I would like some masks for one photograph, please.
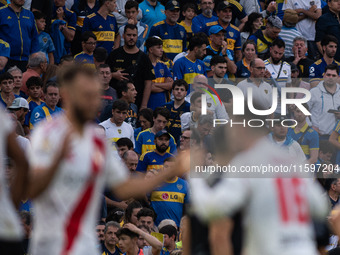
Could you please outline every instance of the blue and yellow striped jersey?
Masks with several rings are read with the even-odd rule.
[[[163,49],[166,54],[167,57],[172,60],[174,59],[176,55],[186,50],[186,32],[185,28],[177,23],[176,25],[171,25],[167,24],[165,20],[162,21],[155,24],[154,24],[150,31],[149,36],[149,37],[156,36],[160,37],[163,41]]]
[[[170,91],[165,91],[161,92],[151,92],[147,107],[152,109],[155,110],[155,108],[162,106],[166,103],[168,102],[169,95]],[[165,78],[172,77],[172,75],[169,69],[165,63],[160,61],[154,66],[153,72],[156,78],[152,81],[155,83],[165,83]]]
[[[148,151],[153,151],[155,148],[156,147],[154,143],[155,135],[151,130],[151,128],[149,128],[139,133],[135,145],[135,152],[141,155]],[[168,150],[166,151],[169,152],[173,155],[176,151],[177,150],[176,145],[174,138],[170,135],[171,136]]]
[[[90,55],[84,52],[82,52],[74,56],[74,58],[76,62],[77,63],[82,64],[95,68],[93,55]]]
[[[32,100],[29,96],[27,100],[27,101],[29,105],[29,110],[25,117],[25,121],[24,124],[25,126],[29,126],[30,118],[32,113],[35,108],[45,102],[43,101],[41,99],[39,104],[35,103],[37,102],[32,101]]]
[[[10,56],[10,47],[9,43],[6,42],[1,39],[0,40],[0,56],[1,56],[9,58]]]
[[[318,150],[319,148],[319,137],[317,132],[312,128],[308,126],[307,122],[299,132],[296,132],[295,127],[293,128],[289,128],[288,131],[288,136],[289,136],[296,141],[300,141],[299,140],[304,132],[308,129],[308,130],[303,137],[303,138],[300,145],[304,153],[308,160],[310,157],[310,150]]]
[[[175,221],[178,227],[180,225],[180,221],[183,214],[183,208],[185,203],[188,203],[189,197],[188,185],[186,181],[180,178],[176,177],[174,181],[170,182],[166,182],[163,186],[157,188],[151,193],[150,197],[151,207],[156,211],[157,217],[155,223],[157,225],[164,219],[171,219]]]
[[[109,54],[113,49],[115,37],[118,32],[118,29],[116,19],[113,15],[109,14],[105,20],[101,15],[97,13],[93,13],[85,18],[83,26],[83,32],[87,31],[91,31],[96,35],[97,39],[97,47],[104,47],[107,51]]]
[[[326,69],[327,64],[323,57],[322,58],[318,60],[311,65],[309,69],[309,74],[310,82],[317,81],[321,81],[325,72],[325,67]],[[340,64],[338,61],[334,60],[332,64],[336,64],[340,69]]]
[[[52,116],[55,114],[57,114],[63,112],[62,108],[56,106],[54,111],[45,104],[47,103],[42,103],[42,104],[36,107],[32,112],[30,119],[30,128],[31,130],[34,129],[35,125],[39,122],[45,119],[48,121],[52,120]]]
[[[234,58],[235,54],[236,49],[237,50],[241,50],[241,38],[239,28],[231,24],[229,24],[229,25],[226,29],[225,27],[226,32],[225,35],[225,39],[227,43],[227,49],[230,50]]]
[[[157,170],[162,169],[164,164],[164,160],[170,157],[173,157],[174,155],[170,153],[166,153],[163,155],[158,154],[155,150],[153,151],[149,151],[143,154],[140,158],[137,166],[136,171],[144,173],[153,169]]]
[[[200,14],[193,18],[192,23],[192,29],[193,33],[203,32],[207,35],[209,34],[209,30],[211,27],[212,26],[217,25],[218,17],[217,17],[213,15],[213,16],[209,18],[203,15],[204,14]]]

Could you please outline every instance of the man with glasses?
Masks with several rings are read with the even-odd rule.
[[[94,61],[93,53],[96,47],[97,41],[97,39],[94,33],[90,31],[87,31],[82,34],[82,47],[83,51],[75,56],[74,58],[76,62],[82,64],[86,64],[94,68],[95,68]]]
[[[186,129],[186,131],[185,129],[180,137],[180,147],[179,147],[181,151],[188,150],[190,149],[190,145],[191,131],[190,129]]]
[[[263,80],[265,73],[266,68],[263,59],[256,58],[250,62],[250,72],[251,74],[249,78],[242,81],[236,86],[241,89],[245,98],[247,98],[247,92],[248,88],[252,88],[253,96],[260,105],[258,105],[265,109],[269,109],[272,105],[272,86]]]

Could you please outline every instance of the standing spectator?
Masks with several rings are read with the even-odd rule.
[[[147,208],[143,208],[138,212],[137,217],[139,224],[144,225],[148,227],[152,230],[153,230],[158,227],[156,227],[154,222],[155,222],[156,217],[155,212],[151,209]],[[156,232],[155,230],[154,232]]]
[[[85,18],[82,32],[88,31],[92,31],[96,35],[97,39],[97,47],[104,47],[109,54],[113,49],[119,48],[120,38],[116,21],[115,17],[111,14],[116,8],[116,0],[103,0],[99,9],[97,12],[90,15]]]
[[[286,45],[284,54],[285,58],[288,58],[294,56],[292,49],[293,45],[293,42],[296,37],[302,37],[302,34],[297,30],[295,26],[298,21],[299,17],[296,11],[291,9],[287,9],[284,11],[283,24],[281,31],[279,35],[285,42],[285,46]]]
[[[226,31],[225,35],[225,39],[227,42],[227,49],[231,51],[233,57],[234,58],[230,60],[235,60],[235,62],[239,61],[242,57],[241,52],[241,39],[240,32],[239,28],[238,28],[232,24],[233,16],[235,15],[233,12],[235,9],[234,5],[230,2],[224,1],[225,2],[220,2],[217,7],[218,24]],[[246,15],[244,19],[243,17],[244,22],[247,18]],[[244,24],[245,23],[241,23],[240,28],[242,25],[242,28]],[[236,1],[234,2],[238,4]],[[236,69],[235,67],[235,71],[236,73]]]
[[[48,63],[52,65],[54,64],[54,54],[55,48],[52,40],[49,34],[44,31],[46,26],[46,15],[38,11],[34,11],[36,12],[33,12],[35,19],[38,31],[39,36],[38,34],[39,45],[40,51],[45,53],[47,60]]]
[[[139,7],[142,11],[142,17],[141,22],[146,24],[149,28],[148,34],[146,36],[148,39],[150,30],[151,29],[153,25],[165,19],[166,17],[164,13],[165,8],[164,7],[158,0],[144,0],[144,1],[140,3]]]
[[[187,44],[193,35],[192,27],[192,23],[193,19],[196,15],[196,8],[194,4],[192,3],[188,3],[184,5],[182,9],[182,14],[184,18],[179,24],[183,26],[185,28],[187,36]]]
[[[316,32],[315,37],[315,41],[318,49],[320,53],[323,53],[323,48],[321,44],[321,42],[326,35],[331,35],[336,37],[339,42],[340,40],[340,26],[339,21],[340,5],[339,1],[335,0],[329,0],[328,2],[329,12],[326,13],[321,16],[317,21],[315,26]],[[335,60],[340,61],[340,50],[338,49],[335,56]]]
[[[197,75],[201,74],[207,76],[206,69],[204,62],[201,60],[206,54],[206,48],[209,43],[207,39],[197,35],[194,35],[191,39],[189,43],[189,52],[187,56],[181,58],[176,61],[173,68],[174,80],[180,79],[184,79],[188,84],[192,84],[194,79]],[[188,92],[190,92],[190,88],[189,90]]]
[[[2,73],[4,69],[7,64],[8,60],[10,57],[10,47],[9,43],[6,42],[1,39],[0,40],[0,73]]]
[[[125,7],[126,3],[130,0],[117,0],[117,7],[113,14],[115,17],[116,18],[118,27],[120,27],[127,23],[128,23],[128,19],[129,19],[127,14],[125,11]],[[142,11],[138,9],[138,5],[137,8],[137,14],[136,18],[137,20],[141,20],[142,16]],[[138,4],[140,1],[131,0],[134,1]]]
[[[23,78],[23,74],[21,70],[18,67],[14,66],[15,67],[11,67],[8,71],[13,77],[14,81],[14,88],[13,90],[14,94],[20,97],[27,98],[27,95],[22,91],[22,87],[23,83],[22,82]]]
[[[185,28],[177,23],[180,13],[180,8],[178,2],[175,0],[173,1],[171,0],[166,3],[165,10],[166,19],[155,24],[151,28],[149,35],[149,37],[156,36],[160,37],[163,41],[163,49],[166,55],[169,59],[173,60],[176,55],[186,50],[186,32]]]
[[[337,110],[340,105],[340,86],[337,82],[339,74],[339,67],[334,64],[326,65],[325,72],[322,80],[317,87],[311,89],[311,98],[308,104],[310,110],[311,116],[312,125],[313,129],[319,133],[321,140],[328,140],[331,133],[336,123],[336,119],[340,119],[340,113],[329,113],[328,110]]]
[[[67,53],[68,54],[72,53],[71,52],[71,42],[73,41],[75,34],[76,29],[77,17],[75,13],[67,8],[66,9],[65,2],[67,0],[54,0],[53,10],[53,14],[52,17],[54,21],[53,23],[52,21],[52,27],[54,22],[58,22],[56,23],[59,24],[59,29],[65,38],[64,46]],[[57,47],[56,43],[54,47]]]
[[[137,135],[138,137],[139,133],[153,126],[153,113],[152,109],[147,108],[140,110],[138,113],[138,121],[141,127],[135,128],[134,132],[135,136],[135,140],[137,140]]]
[[[190,143],[191,137],[191,130],[189,129],[185,129],[184,131],[183,129],[182,135],[180,137],[180,144],[179,148],[181,152],[182,151],[189,150],[191,145]]]
[[[94,63],[97,69],[100,66],[98,65],[105,64],[106,60],[108,56],[107,50],[105,48],[101,47],[98,47],[94,50],[93,55]]]
[[[29,55],[39,51],[38,33],[36,27],[33,13],[23,8],[24,2],[26,1],[20,0],[12,0],[9,5],[0,9],[0,38],[6,42],[9,43],[11,51],[9,59],[7,65],[9,67],[13,66],[17,66],[24,72],[26,68]]]
[[[248,17],[248,21],[250,19],[250,15],[253,13],[257,13],[261,15],[261,17],[266,18],[272,14],[272,13],[276,12],[277,8],[277,3],[274,1],[270,2],[265,10],[262,11],[261,7],[259,3],[260,1],[254,1],[240,0],[239,3],[243,6],[245,13],[250,14]]]
[[[154,150],[156,146],[154,140],[155,142],[155,136],[157,133],[165,128],[170,118],[170,111],[163,107],[157,107],[153,113],[153,125],[152,127],[141,132],[137,137],[135,147],[135,151],[140,155],[144,154],[145,152]],[[176,152],[176,144],[173,137],[171,135],[169,147],[167,151],[173,154]]]
[[[249,37],[250,36],[259,30],[260,30],[263,24],[263,18],[261,14],[256,12],[252,12],[248,17],[248,19],[243,28],[241,31],[241,44],[244,45],[245,41],[247,41]]]
[[[170,117],[169,122],[167,128],[169,132],[174,138],[176,142],[176,144],[179,144],[180,137],[182,133],[181,130],[181,120],[180,118],[183,113],[190,112],[190,103],[188,103],[185,99],[188,89],[188,83],[181,79],[174,81],[172,85],[172,92],[174,96],[174,100],[170,101],[170,102],[165,104],[164,107],[168,109],[170,113]]]
[[[87,31],[82,34],[82,40],[81,38],[82,44],[82,49],[83,51],[78,54],[74,56],[75,62],[79,63],[80,64],[85,64],[95,68],[93,53],[96,47],[97,42],[97,38],[94,34],[94,33],[90,31]]]
[[[50,121],[57,115],[63,111],[60,107],[56,106],[60,98],[58,85],[54,82],[48,82],[44,88],[45,102],[38,106],[34,109],[31,115],[30,122],[30,130],[34,129],[37,123],[43,120]]]
[[[75,37],[72,43],[72,46],[71,51],[74,55],[77,54],[82,51],[81,42],[82,29],[83,27],[85,18],[90,15],[97,12],[99,9],[100,5],[100,1],[98,0],[75,0],[73,5],[71,9],[77,16],[77,23],[76,28]]]
[[[256,58],[256,46],[255,42],[251,40],[248,40],[243,44],[242,49],[243,59],[236,63],[237,69],[236,75],[235,73],[236,78],[248,78],[250,75],[250,62]]]
[[[150,60],[153,66],[153,69],[156,79],[152,81],[152,85],[151,92],[147,107],[153,110],[158,107],[163,106],[169,99],[173,81],[171,72],[170,71],[165,63],[161,61],[164,52],[163,49],[163,41],[159,38],[153,37],[149,37],[146,42],[146,47],[148,54]]]
[[[293,41],[293,45],[292,50],[294,56],[291,57],[287,59],[287,61],[294,64],[298,67],[299,71],[299,77],[302,78],[308,78],[309,76],[309,69],[312,64],[313,64],[313,60],[307,57],[307,40],[303,37],[295,37]]]
[[[164,235],[164,239],[163,248],[161,254],[162,255],[169,255],[178,250],[177,243],[176,245],[177,231],[176,227],[175,227],[171,225],[166,225],[163,227],[159,229],[160,233]]]
[[[32,12],[37,11],[38,11],[46,15],[46,32],[49,32],[50,30],[51,21],[53,8],[53,0],[32,0],[31,4],[31,8]]]
[[[252,40],[256,43],[257,47],[257,51],[258,57],[262,59],[266,59],[269,55],[269,49],[271,45],[271,44],[275,39],[279,37],[279,33],[281,32],[282,25],[282,21],[276,16],[270,16],[267,21],[266,28],[263,30],[259,30],[252,35],[247,39]]]
[[[131,24],[127,24],[124,29],[123,37],[125,42],[123,46],[111,52],[107,60],[107,64],[110,66],[113,77],[111,84],[114,88],[118,81],[127,80],[129,75],[132,80],[136,88],[138,96],[136,100],[136,104],[139,109],[146,108],[150,95],[151,91],[151,87],[152,81],[155,77],[152,71],[153,68],[150,60],[147,55],[138,49],[136,45],[138,32],[136,26]]]
[[[27,95],[28,90],[27,89],[26,83],[29,78],[33,76],[38,77],[40,77],[46,72],[47,68],[47,61],[45,53],[41,52],[37,52],[37,53],[32,54],[29,58],[27,71],[23,73],[22,82],[22,86],[21,90]]]
[[[134,145],[132,141],[128,138],[126,137],[122,137],[124,138],[119,138],[116,143],[117,148],[120,158],[123,158],[123,156],[125,152],[130,150],[133,151],[134,147]]]
[[[139,158],[137,153],[132,150],[127,150],[122,156],[122,158],[127,168],[131,174],[134,174],[136,170],[138,163]]]
[[[289,0],[285,1],[282,9],[284,10],[288,9],[292,9],[296,11],[298,15],[298,21],[296,25],[297,30],[301,33],[303,37],[307,39],[308,43],[308,54],[315,59],[318,55],[318,51],[316,46],[315,41],[320,41],[323,36],[319,40],[315,40],[316,38],[316,29],[315,22],[318,20],[322,13],[321,8],[321,1],[319,0],[312,1],[296,0]]]
[[[12,75],[9,73],[7,72],[0,75],[0,87],[1,91],[0,92],[0,106],[2,103],[2,106],[6,107],[12,105],[13,102],[16,97],[19,97],[15,95],[13,91],[14,87],[14,79]]]
[[[309,126],[306,120],[307,116],[298,108],[295,108],[293,112],[294,114],[294,118],[297,123],[297,125],[288,129],[288,136],[292,137],[297,143],[299,143],[307,159],[310,164],[314,164],[318,161],[319,147],[319,138],[318,133]],[[304,108],[308,109],[308,105],[304,104]]]
[[[136,45],[141,51],[144,51],[144,44],[147,37],[148,31],[149,33],[149,28],[147,24],[145,24],[140,21],[138,21],[138,2],[132,0],[130,0],[126,2],[125,7],[125,13],[127,18],[127,22],[119,28],[119,33],[121,38],[120,45],[121,46],[125,45],[124,44],[123,36],[125,25],[126,24],[132,24],[137,26],[138,33],[138,37]]]
[[[336,64],[340,68],[340,64],[337,60],[336,62],[335,58],[338,46],[338,39],[335,37],[331,35],[327,35],[322,39],[321,44],[323,52],[323,57],[311,65],[309,69],[309,76],[312,88],[317,86],[322,79],[324,75],[325,70],[326,66],[332,64]]]
[[[101,246],[102,255],[117,255],[122,254],[117,246],[118,242],[118,237],[117,239],[116,233],[120,228],[120,227],[119,223],[111,221],[106,223],[104,231],[104,241]]]
[[[112,105],[113,103],[117,98],[117,94],[116,90],[111,87],[110,88],[110,83],[112,76],[112,74],[109,66],[105,64],[101,64],[98,68],[98,71],[99,79],[103,87],[103,89],[102,100],[101,113],[108,105]],[[112,106],[111,109],[112,111]]]
[[[340,178],[329,178],[331,179],[327,179],[326,184],[327,194],[329,199],[330,209],[331,210],[337,205],[339,204],[340,188]]]
[[[211,26],[216,25],[217,25],[217,22],[218,18],[212,14],[215,6],[214,0],[201,0],[200,4],[200,8],[202,11],[202,13],[193,18],[192,25],[192,30],[194,34],[198,33],[199,32],[204,32],[207,36]]]
[[[162,169],[164,164],[164,160],[170,157],[173,157],[174,155],[167,152],[167,151],[169,147],[169,142],[171,138],[171,135],[165,130],[161,130],[155,134],[155,139],[154,141],[155,145],[155,149],[151,151],[148,151],[141,155],[137,166],[136,171],[142,173],[146,173],[152,170],[158,170]]]

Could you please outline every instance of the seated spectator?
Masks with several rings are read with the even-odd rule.
[[[196,8],[195,4],[191,3],[187,3],[182,7],[181,11],[184,18],[179,24],[183,26],[185,28],[187,37],[187,42],[189,42],[190,38],[193,36],[192,25],[193,18],[196,16]]]
[[[128,138],[126,137],[125,137],[118,139],[116,142],[116,144],[119,156],[122,158],[124,153],[127,151],[132,150],[133,150],[134,146],[133,142]]]
[[[170,157],[174,157],[172,156],[174,155],[166,152],[168,150],[169,146],[169,142],[171,138],[170,134],[165,130],[161,130],[155,134],[155,139],[154,141],[155,145],[155,149],[151,151],[148,151],[141,155],[136,170],[137,172],[146,173],[151,170],[159,170],[163,168],[164,160]]]
[[[45,85],[43,92],[44,92],[45,97],[45,102],[38,106],[34,109],[31,115],[30,122],[30,130],[33,130],[37,123],[43,120],[50,121],[51,121],[54,116],[64,111],[59,107],[57,105],[58,103],[60,98],[59,89],[58,85],[54,82],[50,82]]]
[[[137,139],[137,135],[138,137],[139,133],[153,126],[153,113],[152,109],[146,108],[141,110],[140,110],[138,114],[138,121],[140,125],[140,127],[135,129],[134,131],[134,135],[136,141]]]
[[[101,108],[99,112],[99,115],[104,111],[106,107],[108,107],[107,111],[110,111],[110,116],[103,119],[104,120],[112,116],[112,106],[113,102],[117,99],[117,94],[116,90],[111,87],[110,86],[110,82],[112,78],[112,74],[109,66],[105,64],[101,64],[98,68],[98,76],[101,83],[103,87],[103,93],[101,97],[102,99],[102,104]]]
[[[164,235],[164,240],[162,252],[161,255],[169,254],[173,251],[177,249],[178,249],[176,242],[177,235],[177,231],[175,227],[170,225],[165,225],[167,226],[161,227],[159,232]]]
[[[96,234],[97,232],[98,243],[103,243],[105,239],[104,234],[105,226],[105,222],[103,221],[99,221],[96,226]]]
[[[204,32],[207,36],[211,26],[218,24],[216,23],[218,19],[217,17],[213,15],[213,11],[215,6],[215,1],[213,0],[201,0],[200,4],[200,8],[202,12],[202,13],[193,18],[192,25],[192,30],[194,34],[196,34],[200,32]]]
[[[14,94],[20,97],[27,98],[27,96],[21,89],[23,85],[22,81],[23,77],[23,73],[22,72],[18,67],[15,66],[8,69],[8,72],[13,76],[14,80],[14,86],[13,90]]]
[[[131,174],[135,174],[135,173],[138,163],[139,158],[137,153],[132,150],[129,150],[123,153],[122,158],[126,166],[130,172]]]
[[[52,39],[49,34],[45,32],[46,22],[46,15],[38,11],[34,11],[33,13],[34,15],[38,31],[38,37],[40,49],[41,52],[44,52],[48,63],[52,65],[54,64],[54,54],[55,48]]]
[[[25,136],[24,130],[23,125],[24,127],[25,117],[28,112],[29,108],[28,102],[25,99],[21,97],[17,97],[13,102],[11,106],[8,107],[8,110],[15,116],[17,123],[17,134],[22,135],[20,136]]]
[[[243,46],[246,41],[247,41],[249,37],[259,30],[260,30],[263,25],[263,18],[261,14],[256,12],[252,12],[248,17],[248,19],[243,28],[241,31],[241,42]]]
[[[121,254],[121,252],[117,245],[118,245],[118,239],[116,235],[116,233],[120,228],[120,224],[116,222],[110,221],[105,224],[104,235],[104,241],[101,246],[101,249],[102,255],[117,255]]]
[[[134,200],[133,201],[129,203],[125,211],[124,220],[124,224],[129,223],[131,223],[137,226],[138,225],[138,221],[137,216],[138,212],[143,208],[142,206],[138,201]]]
[[[155,136],[158,132],[162,130],[167,126],[170,116],[170,111],[163,107],[157,107],[153,113],[153,125],[152,127],[141,132],[137,137],[136,141],[135,150],[139,155],[143,155],[145,152],[154,150],[156,146],[154,142],[155,140]],[[176,144],[173,137],[170,135],[171,137],[169,143],[169,147],[167,151],[173,154],[176,152]]]
[[[46,72],[47,68],[47,61],[45,53],[41,52],[38,52],[31,55],[30,56],[28,62],[28,66],[27,71],[23,73],[22,80],[23,85],[22,86],[21,90],[27,95],[28,92],[27,89],[26,83],[29,78],[33,76],[38,77],[40,77]]]
[[[236,75],[235,73],[236,78],[246,78],[250,77],[250,62],[254,60],[256,57],[256,46],[255,42],[251,40],[248,40],[243,44],[242,49],[243,59],[236,63],[237,69]],[[240,80],[242,79],[237,79]]]
[[[82,34],[82,40],[81,38],[82,44],[81,42],[82,48],[82,52],[74,56],[75,62],[79,63],[80,64],[85,64],[95,68],[94,62],[93,53],[96,47],[97,42],[97,38],[94,33],[90,31],[87,31]]]
[[[0,75],[0,90],[1,88],[0,95],[0,104],[1,104],[5,107],[12,105],[13,102],[15,98],[19,97],[18,96],[14,94],[13,89],[14,91],[14,79],[12,75],[9,73],[7,72]]]
[[[328,140],[320,140],[319,143],[319,148],[318,161],[316,162],[316,166],[319,165],[326,163],[324,162],[329,162],[333,158],[335,153],[336,153],[336,147]]]

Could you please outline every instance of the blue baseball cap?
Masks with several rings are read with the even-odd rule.
[[[175,0],[171,0],[167,2],[165,6],[165,10],[171,10],[180,9],[180,7],[179,3]]]
[[[155,138],[157,138],[164,135],[167,135],[169,139],[171,138],[169,133],[164,129],[160,131],[155,134]]]
[[[216,34],[220,32],[220,31],[227,32],[219,25],[216,25],[212,26],[209,30],[209,35],[214,34]]]

